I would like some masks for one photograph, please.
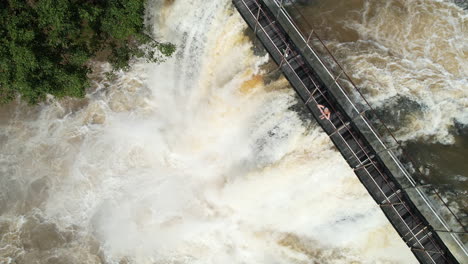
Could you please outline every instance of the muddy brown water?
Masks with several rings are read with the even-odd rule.
[[[251,42],[245,40],[242,32],[246,25],[239,15],[230,15],[229,1],[154,1],[164,7],[158,17],[158,4],[153,11],[169,41],[181,41],[178,58],[156,69],[139,68],[120,76],[113,84],[100,80],[98,92],[89,94],[86,100],[55,101],[33,108],[15,104],[0,109],[0,263],[193,263],[270,263],[274,261],[281,263],[415,263],[414,258],[338,153],[333,150],[327,137],[312,125],[305,124],[298,116],[294,103],[294,92],[286,87],[286,80],[263,85],[260,75],[253,73],[263,59],[250,53]],[[332,50],[336,52],[357,83],[364,86],[367,94],[414,156],[420,155],[428,178],[441,186],[461,186],[465,179],[463,161],[459,156],[467,152],[462,129],[458,138],[453,130],[454,119],[462,125],[464,86],[462,76],[466,76],[465,54],[459,40],[464,37],[462,9],[436,1],[335,1],[309,1],[303,8]],[[175,99],[192,91],[191,103]],[[444,57],[453,58],[451,65],[444,64]],[[440,32],[431,22],[444,27]],[[227,66],[238,65],[232,73]],[[212,53],[204,54],[205,44]],[[440,38],[430,32],[447,35]],[[411,16],[416,9],[421,16]]]
[[[468,54],[462,40],[468,38],[466,1],[393,0],[387,1],[349,0],[306,0],[297,2],[296,6],[288,8],[304,31],[313,28],[336,56],[353,80],[358,86],[383,85],[366,94],[382,119],[390,124],[391,129],[400,139],[406,152],[417,164],[417,169],[424,173],[423,179],[426,183],[433,184],[456,209],[458,216],[468,223],[468,129],[458,121],[466,117],[468,111],[467,92]],[[411,77],[415,80],[426,78],[422,72],[433,66],[439,67],[444,73],[421,85],[411,83]],[[427,96],[437,97],[445,91],[450,94],[445,100],[453,102],[445,105],[444,101],[428,100]],[[388,92],[389,87],[384,84],[395,86],[391,96],[386,97],[382,95]],[[439,89],[431,89],[432,84],[443,81],[444,86]],[[454,108],[458,109],[455,115],[451,116],[446,115]],[[432,62],[425,64],[420,63],[421,57]],[[443,125],[444,130],[436,131],[433,127]],[[434,116],[447,121],[437,123]],[[432,23],[439,23],[444,32],[438,30],[438,26]],[[384,82],[384,77],[393,80]],[[421,69],[413,72],[412,67]],[[382,96],[376,100],[371,98]]]

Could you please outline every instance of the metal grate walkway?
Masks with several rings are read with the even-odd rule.
[[[278,0],[233,0],[234,5],[282,71],[306,106],[329,137],[382,210],[399,234],[421,263],[459,263],[447,246],[447,242],[441,239],[439,234],[415,205],[414,197],[422,197],[415,202],[429,208],[446,230],[451,246],[460,248],[456,251],[458,260],[463,263],[467,256],[465,247],[443,218],[438,215],[428,199],[418,188],[417,184],[411,177],[390,147],[380,137],[365,114],[367,109],[355,104],[338,82],[344,71],[336,75],[332,74],[309,44],[313,31],[307,38],[300,32],[287,12]]]

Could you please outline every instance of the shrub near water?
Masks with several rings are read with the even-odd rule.
[[[0,5],[0,103],[6,103],[14,99],[17,94],[21,94],[23,99],[31,103],[36,103],[44,99],[47,93],[59,97],[67,96],[80,97],[84,96],[88,81],[87,74],[90,70],[86,63],[97,57],[110,62],[115,69],[128,69],[129,61],[132,57],[140,58],[145,57],[148,61],[155,62],[161,61],[166,56],[170,56],[175,50],[174,44],[166,43],[161,43],[152,39],[144,25],[143,17],[146,0],[1,0]]]

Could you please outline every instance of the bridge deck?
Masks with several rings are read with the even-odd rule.
[[[253,30],[274,61],[278,64],[287,79],[320,125],[327,134],[373,198],[378,204],[393,226],[421,263],[458,263],[440,236],[413,202],[415,196],[421,197],[421,191],[417,188],[416,183],[408,174],[404,167],[392,151],[375,131],[365,114],[366,109],[361,106],[354,104],[350,98],[337,81],[338,77],[334,77],[315,52],[308,44],[308,40],[297,29],[286,11],[274,0],[233,0],[234,5],[245,20]],[[453,239],[449,246],[461,247],[464,251],[463,243],[453,234],[447,234],[448,238]],[[324,113],[319,109],[319,105],[327,107],[331,113],[330,118],[320,118]],[[416,202],[429,204],[426,196]],[[462,261],[466,256],[466,251],[460,254]],[[439,219],[444,226],[444,219]]]

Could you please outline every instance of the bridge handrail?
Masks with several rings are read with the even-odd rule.
[[[305,44],[321,63],[330,75],[336,82],[337,86],[355,110],[359,112],[356,106],[349,97],[347,93],[338,82],[340,76],[336,77],[331,73],[334,72],[328,68],[325,62],[309,44],[310,37],[313,35],[319,42],[341,71],[339,75],[344,74],[347,80],[363,100],[369,109],[378,120],[379,124],[381,124],[396,144],[401,148],[401,143],[396,138],[387,126],[376,113],[375,109],[370,104],[360,90],[354,83],[347,73],[315,31],[308,21],[293,3],[287,3],[299,14],[311,31],[308,39],[306,40],[300,28],[291,17],[283,4],[284,0],[272,0],[276,5],[288,19],[290,23],[294,26],[296,31],[302,38]],[[421,188],[420,187],[401,162],[391,148],[388,148],[386,144],[381,139],[383,138],[366,117],[362,115],[361,116],[369,128],[375,135],[379,142],[388,152],[398,167],[408,180],[422,199],[445,229],[449,232],[453,238],[464,252],[464,253],[468,255],[465,248],[461,243],[458,238],[455,237],[448,223],[439,215],[427,196],[417,188]],[[466,228],[447,203],[442,198],[435,188],[431,187],[433,192],[436,194],[438,200],[448,209],[450,213],[458,223],[465,231],[461,233],[466,233]],[[402,152],[403,156],[410,161],[413,165],[417,164],[406,153]],[[420,173],[419,171],[415,169],[416,172]]]

